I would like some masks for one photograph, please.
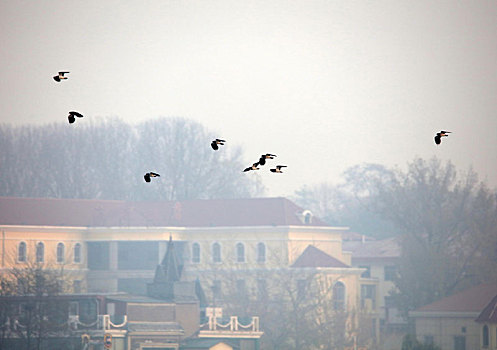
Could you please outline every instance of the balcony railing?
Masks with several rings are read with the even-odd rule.
[[[210,316],[207,322],[200,325],[200,331],[220,331],[243,332],[259,332],[259,317],[252,317],[250,322],[247,324],[242,323],[237,316],[231,316],[228,321],[223,320],[223,319]]]

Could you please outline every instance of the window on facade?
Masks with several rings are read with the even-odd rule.
[[[374,285],[361,285],[361,307],[364,309],[371,310],[375,310],[376,308],[376,286]]]
[[[267,283],[266,279],[257,279],[257,296],[259,300],[263,300],[267,298]]]
[[[341,282],[336,282],[334,286],[333,287],[332,295],[333,301],[333,306],[334,310],[338,310],[342,311],[345,310],[345,285]]]
[[[213,283],[212,288],[213,298],[216,299],[221,299],[222,295],[221,285],[221,281],[219,280],[214,280]]]
[[[79,315],[79,304],[77,301],[73,301],[69,303],[69,307],[68,312],[69,316],[75,316]]]
[[[26,262],[27,258],[26,253],[26,243],[24,242],[20,242],[18,246],[18,262]]]
[[[212,246],[212,259],[214,263],[219,263],[222,261],[221,258],[221,248],[220,244],[216,242]]]
[[[81,245],[80,243],[76,243],[74,246],[73,259],[74,263],[80,263],[81,261]]]
[[[65,247],[63,243],[59,243],[57,244],[56,255],[56,259],[57,263],[64,263],[65,259]]]
[[[37,263],[41,263],[44,262],[44,244],[41,242],[39,242],[36,246],[36,261]]]
[[[433,345],[434,343],[434,336],[432,335],[425,335],[424,338],[424,343],[427,345]]]
[[[397,271],[396,266],[385,266],[384,269],[384,275],[385,281],[394,281],[395,277],[396,277]]]
[[[110,265],[110,253],[109,255],[110,247],[110,242],[96,242],[87,242],[85,249],[87,250],[86,255],[87,262],[89,270],[108,270]]]
[[[245,247],[243,243],[237,243],[236,246],[236,260],[238,263],[242,263],[245,262]]]
[[[240,280],[236,280],[236,284],[237,294],[239,298],[243,298],[246,297],[246,284],[245,280],[241,279]]]
[[[264,243],[260,242],[257,245],[257,262],[260,263],[265,263],[266,259],[266,246]]]
[[[198,243],[193,243],[192,246],[192,263],[196,263],[194,264],[200,263],[200,244]]]
[[[455,336],[454,339],[454,350],[466,350],[466,337],[464,336]]]
[[[90,323],[95,322],[98,318],[98,312],[97,301],[94,299],[89,299],[87,300],[83,300],[79,301],[79,318],[82,323]]]
[[[484,325],[482,331],[482,343],[483,347],[488,348],[489,344],[489,329],[487,325]]]
[[[365,265],[361,265],[360,267],[359,265],[359,268],[366,269],[366,271],[364,271],[361,275],[362,278],[370,278],[371,276],[371,270],[370,266]]]
[[[73,283],[73,292],[76,293],[81,293],[81,280],[74,280]]]

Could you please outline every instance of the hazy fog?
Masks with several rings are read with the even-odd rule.
[[[0,121],[21,124],[59,121],[66,124],[68,110],[80,111],[89,119],[116,115],[129,123],[163,116],[187,117],[200,122],[233,145],[244,146],[247,166],[256,161],[261,153],[277,153],[277,163],[288,165],[285,174],[260,173],[270,195],[289,195],[302,185],[327,180],[338,181],[340,173],[353,164],[368,162],[402,166],[415,157],[449,159],[461,170],[473,164],[475,170],[493,186],[497,186],[497,142],[494,134],[497,129],[497,1],[377,1],[152,1],[23,1],[5,0],[0,2]],[[438,146],[433,143],[433,135],[442,129],[455,132]],[[60,70],[70,70],[69,80],[56,84],[51,78]],[[66,127],[78,127],[82,120]]]

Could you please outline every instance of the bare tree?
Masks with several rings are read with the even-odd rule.
[[[370,209],[393,223],[401,236],[402,254],[398,278],[396,282],[398,290],[395,294],[399,306],[405,313],[409,310],[429,303],[475,283],[490,279],[497,279],[495,274],[497,258],[495,251],[488,247],[497,247],[497,215],[496,194],[485,186],[471,169],[461,176],[457,174],[455,167],[450,162],[444,163],[435,158],[428,161],[418,158],[411,162],[405,172],[398,169],[382,169],[378,166],[370,165],[352,168],[347,174],[350,187],[357,197],[369,204]]]
[[[159,119],[133,126],[114,118],[95,121],[90,120],[69,126],[65,123],[16,127],[0,124],[0,195],[32,197],[79,198],[133,200],[157,199],[174,200],[201,198],[218,198],[249,197],[263,193],[259,178],[242,176],[242,150],[233,141],[215,153],[210,147],[212,135],[200,124],[183,118]],[[144,183],[143,175],[151,170],[162,175],[153,185]]]
[[[0,296],[0,303],[1,307],[0,316],[3,322],[0,328],[1,336],[0,346],[5,346],[5,341],[8,337],[23,339],[24,347],[27,350],[35,349],[40,350],[50,334],[64,329],[67,324],[67,306],[54,298],[65,291],[67,277],[62,269],[52,269],[41,264],[29,262],[21,268],[14,268],[0,276],[2,287],[2,296]]]
[[[334,350],[343,349],[345,345],[351,345],[359,330],[359,310],[346,310],[334,304],[333,293],[334,282],[341,280],[344,276],[327,274],[317,270],[288,267],[282,256],[269,249],[267,257],[269,265],[281,267],[250,269],[242,265],[226,268],[213,264],[213,268],[201,271],[202,283],[219,288],[222,283],[222,294],[219,289],[212,292],[215,307],[223,307],[225,313],[243,317],[258,316],[264,333],[261,339],[261,349],[281,350],[285,349]]]
[[[356,192],[357,188],[351,188],[352,185],[357,185],[354,181],[337,184],[327,182],[311,185],[304,186],[295,192],[294,201],[302,207],[310,209],[316,216],[333,226],[348,226],[353,231],[373,237],[378,238],[390,237],[395,235],[395,228],[390,221],[386,220],[378,213],[370,209],[370,202],[372,197],[363,195],[359,197]]]
[[[154,196],[158,199],[174,200],[220,198],[249,197],[261,193],[260,182],[254,182],[240,173],[243,168],[241,149],[235,145],[234,141],[229,140],[226,146],[222,147],[217,151],[211,150],[210,143],[215,136],[204,129],[203,125],[181,118],[174,118],[170,119],[161,119],[145,122],[137,126],[138,138],[135,155],[139,155],[136,168],[136,172],[154,171],[154,169],[161,174],[161,179],[156,184],[161,190],[150,189],[149,196]]]

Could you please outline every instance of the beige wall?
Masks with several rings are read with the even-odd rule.
[[[432,336],[436,345],[440,346],[442,350],[454,350],[454,337],[459,336],[464,336],[466,339],[466,350],[479,349],[480,347],[480,326],[474,321],[478,314],[479,313],[471,313],[466,315],[456,314],[452,316],[448,315],[445,317],[423,317],[419,316],[415,317],[416,335],[419,341],[423,342],[425,340],[425,336]]]
[[[479,328],[480,336],[480,342],[481,340],[480,349],[483,350],[493,350],[497,349],[497,324],[487,323],[480,323],[482,324],[478,324]],[[489,335],[489,346],[487,347],[483,347],[483,328],[485,325],[488,327]]]

